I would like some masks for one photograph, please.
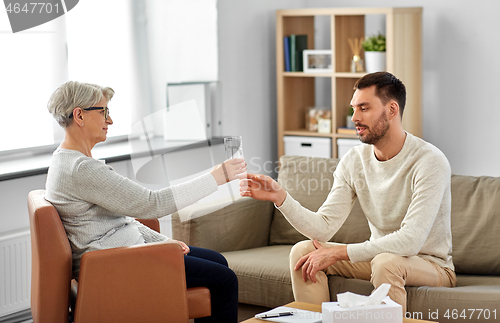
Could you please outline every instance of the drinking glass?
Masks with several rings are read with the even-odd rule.
[[[243,154],[242,141],[242,137],[240,136],[232,136],[228,137],[224,137],[224,146],[226,158],[226,160],[236,158],[244,158]]]

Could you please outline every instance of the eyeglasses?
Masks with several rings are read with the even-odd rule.
[[[82,110],[86,111],[99,110],[104,110],[104,118],[107,119],[109,115],[109,111],[108,107],[90,107],[88,108],[83,108]],[[69,116],[68,118],[72,118],[73,116],[73,111]]]

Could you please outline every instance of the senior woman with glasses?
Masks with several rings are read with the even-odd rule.
[[[229,160],[215,167],[211,172],[188,182],[155,191],[147,189],[125,177],[118,174],[110,167],[92,157],[91,151],[95,144],[105,141],[108,129],[113,122],[109,114],[108,104],[115,92],[108,87],[76,82],[67,82],[59,87],[52,95],[48,104],[49,111],[65,131],[65,139],[54,152],[47,176],[45,198],[53,204],[59,213],[71,245],[73,257],[73,276],[78,277],[80,261],[83,254],[88,251],[169,240],[169,238],[141,224],[132,218],[158,218],[172,213],[195,202],[217,190],[217,186],[237,178],[246,171],[246,164],[242,158]],[[212,317],[199,320],[206,322],[237,322],[238,285],[236,276],[232,270],[228,268],[225,258],[215,251],[188,246],[180,241],[176,241],[182,248],[185,255],[186,287],[204,286],[209,288],[212,296]]]

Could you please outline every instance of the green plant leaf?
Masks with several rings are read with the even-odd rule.
[[[369,37],[363,42],[362,46],[365,51],[377,51],[382,52],[386,51],[386,37],[381,34],[377,34],[379,35]]]

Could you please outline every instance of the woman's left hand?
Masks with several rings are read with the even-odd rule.
[[[211,172],[216,181],[218,185],[221,185],[236,179],[242,178],[247,169],[247,164],[243,158],[235,158],[226,161],[223,163],[216,166]]]
[[[178,243],[181,246],[183,254],[186,255],[190,252],[190,249],[188,245],[183,242],[178,240],[170,239],[170,241]]]

